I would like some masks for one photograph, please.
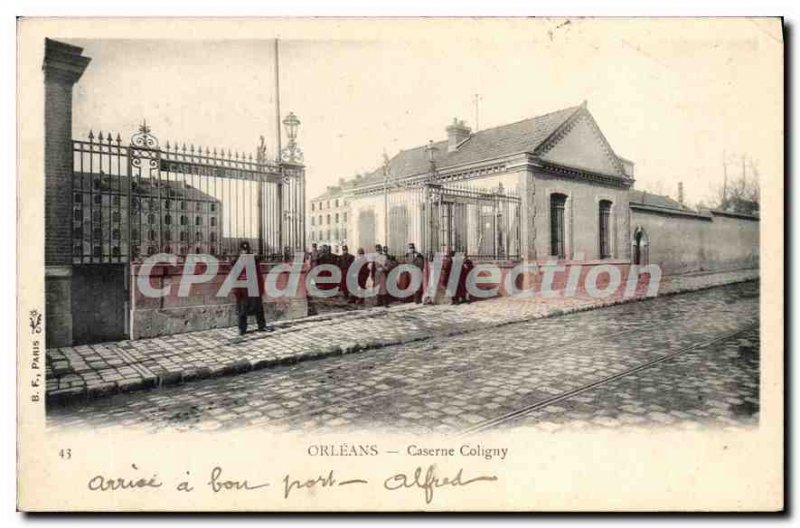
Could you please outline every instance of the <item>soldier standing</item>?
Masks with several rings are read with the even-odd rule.
[[[357,278],[359,287],[362,291],[366,289],[367,282],[370,276],[371,272],[371,263],[364,263],[359,269]],[[359,248],[357,252],[359,258],[365,258],[365,252],[363,248]],[[364,304],[364,297],[359,297],[355,299],[355,304]]]
[[[249,288],[245,287],[240,287],[234,288],[233,292],[236,299],[238,322],[239,334],[243,335],[247,332],[248,320],[248,315],[256,315],[257,327],[258,331],[266,331],[271,330],[266,324],[262,297],[265,291],[264,280],[263,276],[258,271],[258,267],[259,261],[252,255],[249,242],[243,241],[240,245],[240,254],[238,258],[254,258],[257,277],[258,292],[255,297],[250,294]],[[247,276],[246,268],[244,268],[237,279],[242,280],[251,280]]]
[[[341,273],[341,281],[340,285],[342,294],[349,304],[355,302],[355,297],[350,295],[349,289],[347,285],[347,275],[355,259],[353,255],[349,253],[348,246],[343,244],[342,249],[342,253],[339,257],[339,266]]]
[[[371,269],[371,274],[373,282],[373,286],[378,288],[378,297],[377,301],[379,306],[388,306],[388,300],[386,279],[387,269],[387,257],[384,253],[383,248],[379,243],[375,247],[376,254],[372,262]]]
[[[458,283],[456,293],[452,303],[456,304],[463,302],[471,303],[471,299],[466,287],[466,283],[469,273],[473,270],[474,266],[466,251],[463,253],[463,261],[461,267],[461,273],[458,279]]]
[[[424,277],[425,260],[422,254],[416,251],[415,244],[410,242],[408,245],[408,252],[406,256],[410,264],[411,264],[419,270],[420,279]],[[420,280],[419,286],[413,294],[413,299],[416,304],[420,304],[422,302],[423,292],[423,280]]]

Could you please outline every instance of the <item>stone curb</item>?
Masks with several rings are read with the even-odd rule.
[[[48,405],[62,406],[127,392],[178,385],[189,382],[296,364],[300,362],[321,359],[391,346],[416,342],[434,338],[452,336],[546,318],[554,317],[662,297],[708,289],[716,287],[758,280],[757,272],[754,276],[696,286],[679,286],[661,293],[656,297],[635,297],[605,301],[587,302],[583,304],[561,308],[555,308],[539,314],[514,317],[482,324],[471,321],[468,325],[437,331],[424,331],[402,339],[379,339],[369,338],[362,342],[351,342],[342,346],[336,345],[292,355],[275,358],[241,359],[217,368],[206,367],[169,371],[160,375],[152,372],[123,351],[119,352],[133,369],[141,376],[138,380],[109,381],[90,384],[85,387],[73,387],[46,392],[46,401]],[[273,326],[281,329],[266,335],[273,336],[299,331],[307,323],[322,323],[333,324],[342,319],[365,319],[405,311],[414,311],[427,305],[416,305],[409,307],[375,308],[365,311],[341,312],[282,322]],[[503,299],[492,299],[487,302],[497,302]]]

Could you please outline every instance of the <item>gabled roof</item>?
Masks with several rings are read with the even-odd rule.
[[[526,152],[531,152],[551,136],[567,120],[581,110],[585,106],[579,105],[505,125],[482,130],[473,134],[460,144],[459,148],[452,152],[448,152],[446,140],[432,143],[436,149],[434,157],[437,170],[442,170],[451,167]],[[401,151],[389,161],[389,171],[391,179],[401,179],[426,173],[431,169],[427,150],[428,144]],[[358,186],[384,181],[383,167],[358,181]]]

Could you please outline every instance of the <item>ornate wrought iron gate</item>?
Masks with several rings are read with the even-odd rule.
[[[287,254],[304,249],[304,169],[295,159],[279,162],[267,161],[263,138],[255,156],[228,150],[167,142],[163,147],[144,122],[125,146],[120,136],[89,133],[87,140],[74,140],[73,201],[73,264],[128,263],[152,254],[163,252],[176,254],[205,253],[224,258],[236,254],[241,241],[248,241],[255,252],[267,259],[283,259]]]

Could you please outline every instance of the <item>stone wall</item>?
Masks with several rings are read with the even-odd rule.
[[[149,298],[143,295],[136,285],[136,281],[142,272],[139,265],[133,265],[131,281],[133,289],[131,323],[132,327],[131,338],[135,339],[217,328],[231,327],[237,324],[235,300],[232,294],[219,298],[217,294],[230,268],[229,263],[221,263],[218,273],[209,281],[194,285],[190,288],[188,296],[182,297],[177,294],[184,267],[163,265],[154,267],[149,274],[150,283],[155,288],[170,287],[169,295],[159,298]],[[298,318],[308,316],[308,303],[304,286],[306,278],[306,269],[300,274],[298,294],[290,298],[264,299],[265,318],[270,321]],[[266,275],[276,264],[260,263],[259,273]],[[287,274],[283,273],[279,276],[278,287],[283,288],[286,284]]]
[[[126,337],[128,294],[126,286],[126,266],[122,264],[89,264],[72,266],[71,296],[72,316],[72,339],[75,344],[81,344],[120,340]]]
[[[663,274],[668,275],[706,271],[722,271],[753,268],[759,267],[759,235],[760,223],[757,218],[714,211],[702,214],[674,212],[631,206],[630,236],[639,226],[647,233],[649,262],[661,265]]]

